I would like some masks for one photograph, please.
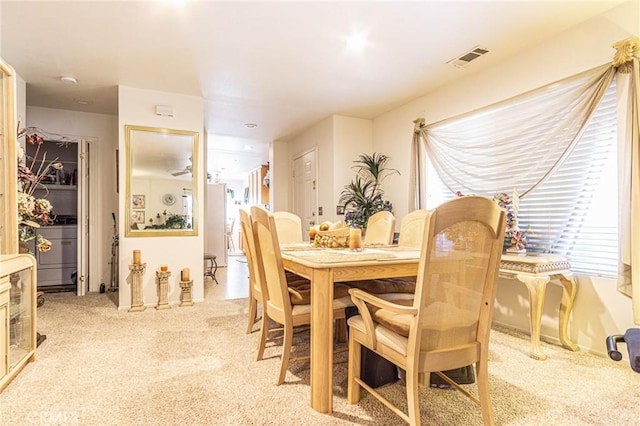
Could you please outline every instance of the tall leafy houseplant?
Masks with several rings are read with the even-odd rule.
[[[344,206],[345,210],[345,223],[352,227],[357,227],[366,228],[369,217],[374,214],[380,211],[388,211],[393,212],[393,208],[392,203],[382,197],[384,194],[381,185],[382,181],[388,176],[395,173],[400,174],[398,170],[387,167],[390,157],[376,152],[371,155],[367,154],[361,154],[353,167],[356,171],[356,176],[353,181],[344,187],[339,200],[339,204]]]

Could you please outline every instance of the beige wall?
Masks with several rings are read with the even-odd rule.
[[[430,93],[374,119],[374,150],[393,154],[394,164],[401,170],[402,178],[388,182],[384,189],[396,208],[397,217],[401,217],[408,212],[408,201],[410,146],[414,118],[423,117],[430,123],[461,114],[525,92],[611,61],[614,51],[611,47],[612,43],[637,34],[640,30],[640,2],[628,2],[607,13],[573,28],[486,71]],[[623,331],[633,326],[629,299],[617,292],[614,281],[595,277],[578,277],[579,288],[569,328],[569,336],[585,349],[605,353],[605,336]],[[528,296],[523,285],[515,281],[501,280],[497,297],[495,321],[528,331]],[[560,292],[559,286],[552,285],[547,288],[541,333],[551,339],[557,339],[558,304]]]
[[[289,142],[289,152],[290,158],[289,162],[292,164],[294,159],[313,149],[317,151],[317,171],[318,181],[317,186],[318,206],[324,207],[325,211],[325,215],[318,218],[318,223],[331,219],[326,216],[326,206],[330,206],[333,202],[333,168],[335,167],[333,163],[333,117],[328,117],[305,131]],[[289,205],[292,206],[292,198]]]
[[[189,268],[193,283],[192,292],[194,301],[204,301],[203,256],[204,202],[204,193],[206,174],[203,164],[204,145],[203,138],[203,99],[198,97],[119,86],[119,108],[118,125],[120,171],[120,182],[126,183],[125,158],[125,144],[124,125],[135,125],[194,131],[199,132],[197,159],[198,179],[198,188],[194,195],[199,201],[194,207],[198,215],[198,235],[181,237],[125,237],[123,219],[119,223],[120,247],[120,278],[119,309],[128,309],[131,304],[131,287],[129,283],[129,266],[132,262],[134,248],[141,250],[142,262],[146,263],[146,271],[143,278],[143,301],[146,306],[155,306],[158,301],[155,278],[155,273],[162,264],[166,264],[172,273],[169,282],[169,304],[176,304],[179,300],[180,290],[179,283],[182,268]],[[175,117],[163,117],[154,114],[154,105],[173,105]],[[119,193],[119,217],[124,219],[126,212],[125,203],[126,191],[123,185]]]
[[[289,142],[289,149],[290,161],[313,148],[317,149],[318,199],[318,207],[323,207],[323,216],[320,216],[318,222],[343,220],[343,216],[336,215],[336,208],[341,191],[354,178],[353,161],[362,153],[372,153],[373,146],[372,121],[364,119],[334,115],[327,118],[301,134]]]
[[[26,83],[20,76],[16,74],[16,96],[17,106],[16,115],[17,125],[21,128],[25,127],[27,122],[26,117]],[[24,137],[20,141],[24,148]]]
[[[355,159],[356,161],[359,155],[364,153],[369,154],[373,154],[373,124],[371,120],[341,116],[334,116],[334,171],[333,204],[330,208],[332,215],[336,214],[336,208],[340,195],[343,190],[345,185],[347,185],[354,179],[356,171],[353,168]],[[343,220],[344,216],[336,216],[335,218],[339,220]],[[392,154],[384,153],[390,156]]]
[[[292,171],[293,163],[289,153],[289,149],[290,145],[286,142],[281,140],[271,142],[269,155],[271,180],[270,191],[270,203],[271,211],[291,211],[291,189],[288,184],[289,180],[292,175]]]

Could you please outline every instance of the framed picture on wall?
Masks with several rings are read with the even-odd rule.
[[[145,209],[145,195],[138,194],[134,194],[133,196],[132,194],[132,208],[135,209]]]
[[[145,212],[143,211],[133,211],[131,219],[132,224],[133,223],[140,223],[144,224],[145,222]]]

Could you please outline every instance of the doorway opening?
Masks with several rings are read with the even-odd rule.
[[[83,296],[86,291],[84,285],[87,272],[88,246],[86,238],[89,232],[85,232],[88,221],[83,221],[88,203],[88,166],[88,144],[84,142],[45,140],[40,143],[26,145],[25,153],[27,165],[36,170],[40,168],[45,169],[48,164],[53,164],[35,187],[33,194],[36,199],[46,200],[53,206],[49,214],[51,219],[49,224],[41,226],[36,230],[37,238],[29,242],[28,247],[36,259],[38,270],[38,292],[49,292],[72,291]],[[36,247],[36,242],[43,239],[51,243],[48,250],[44,246]]]

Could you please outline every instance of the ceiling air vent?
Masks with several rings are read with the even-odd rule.
[[[486,48],[479,46],[474,47],[474,48],[458,57],[451,60],[446,63],[458,68],[462,68],[468,65],[472,61],[485,54],[489,52]]]

